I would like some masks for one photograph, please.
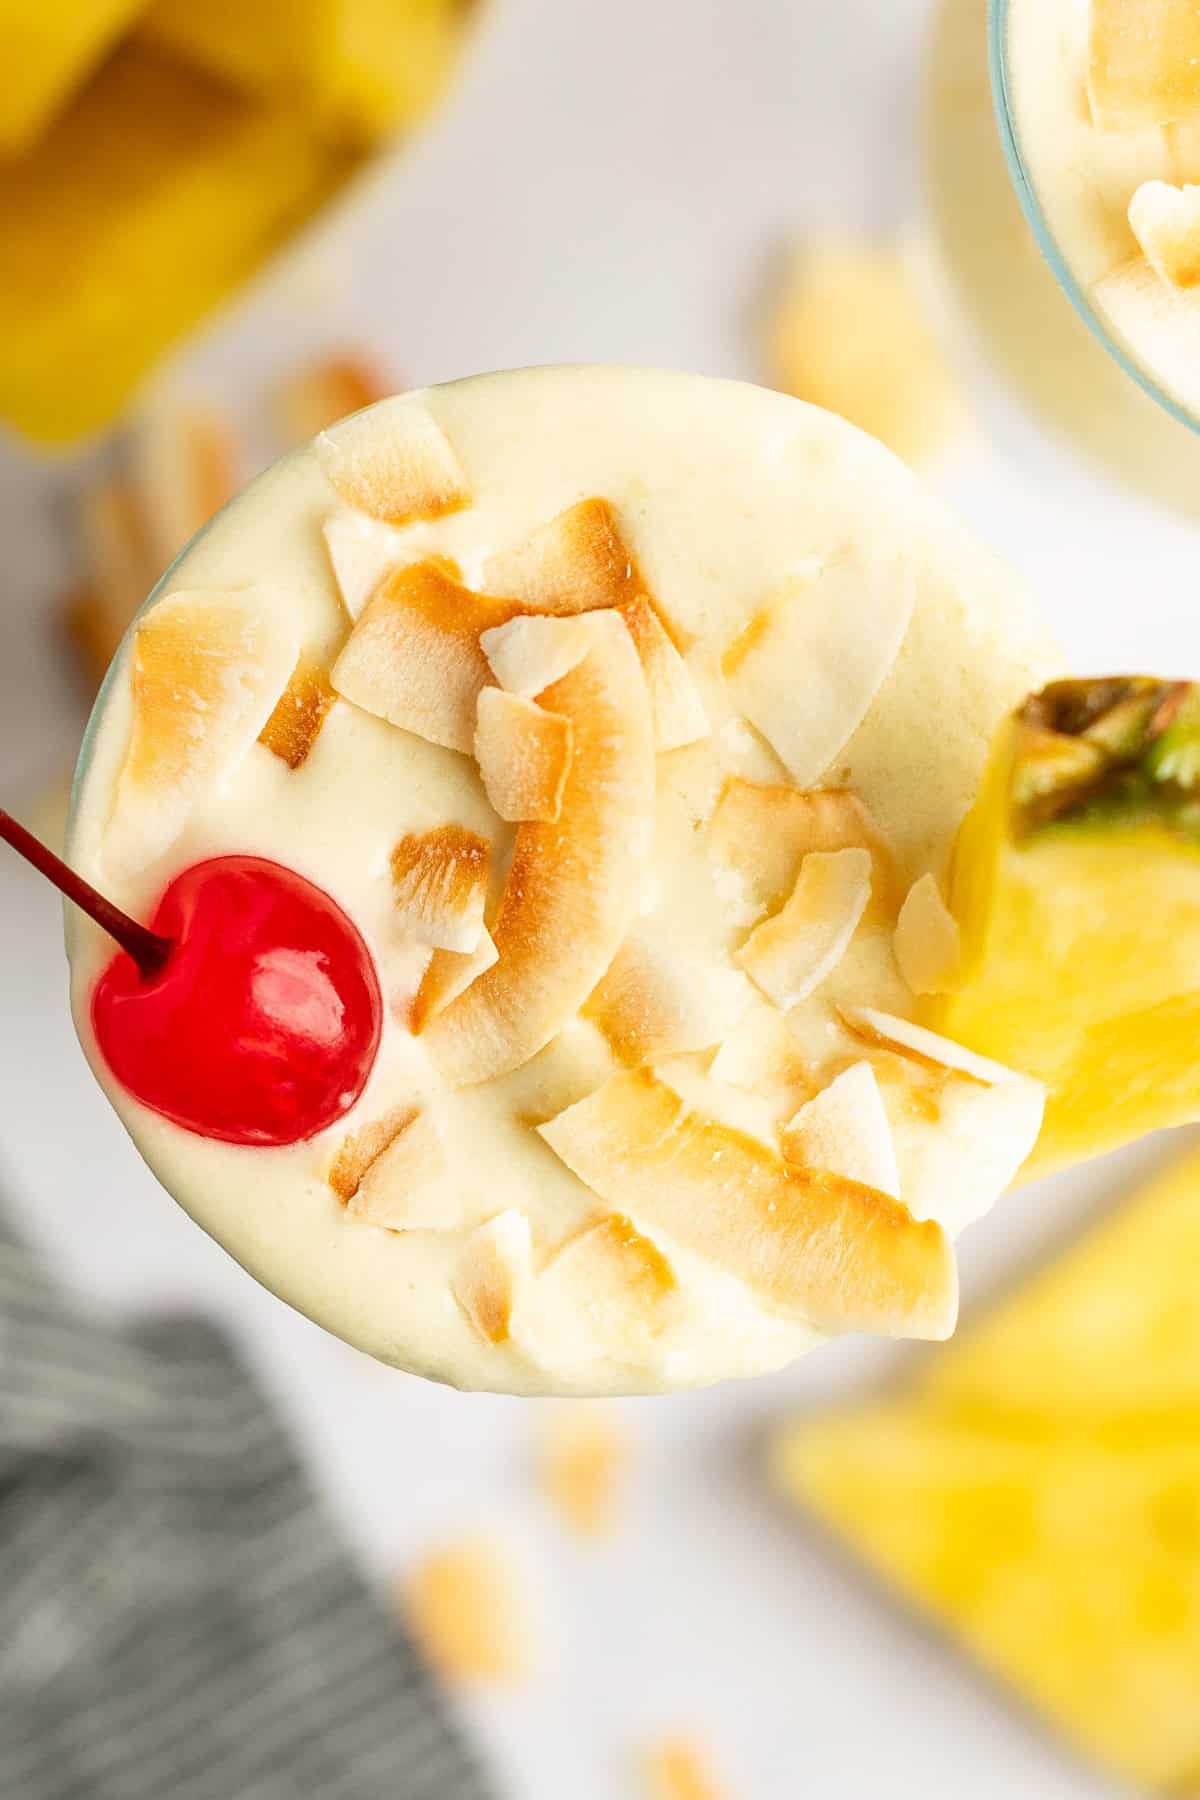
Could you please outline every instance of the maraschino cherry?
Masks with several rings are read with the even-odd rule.
[[[360,1096],[373,1066],[381,1034],[382,1002],[373,960],[355,924],[324,890],[280,864],[249,855],[221,856],[191,865],[173,879],[157,903],[149,929],[128,917],[78,876],[1,810],[0,833],[123,946],[99,975],[90,1010],[97,1044],[113,1074],[138,1101],[197,1135],[246,1145],[279,1146],[307,1139],[342,1116]]]

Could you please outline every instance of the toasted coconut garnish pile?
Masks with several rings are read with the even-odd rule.
[[[478,695],[491,676],[480,642],[481,632],[504,622],[515,611],[515,604],[477,594],[456,582],[439,562],[426,561],[394,569],[376,588],[333,666],[332,681],[336,691],[363,709],[437,744],[468,752],[473,750]]]
[[[357,708],[438,748],[472,822],[490,805],[491,835],[438,818],[390,845],[391,919],[408,975],[390,1015],[426,1072],[323,1152],[322,1178],[356,1226],[451,1233],[452,1297],[475,1335],[513,1365],[582,1389],[633,1374],[673,1379],[678,1343],[713,1327],[705,1295],[741,1297],[765,1325],[945,1337],[955,1322],[956,1270],[946,1234],[986,1207],[1017,1170],[1038,1134],[1041,1088],[920,1026],[918,996],[945,992],[958,977],[958,930],[932,873],[906,877],[861,797],[848,786],[819,787],[890,669],[913,607],[914,572],[905,562],[846,554],[792,572],[720,656],[693,654],[646,583],[612,504],[587,497],[490,557],[446,527],[482,592],[465,583],[424,522],[470,505],[469,480],[427,409],[406,404],[390,415],[386,440],[373,419],[354,419],[319,439],[318,456],[337,501],[318,523],[346,614],[341,646],[293,643],[269,595],[172,593],[145,616],[131,646],[133,724],[105,853],[131,869],[168,849],[196,805],[260,744],[294,771],[303,767],[338,696],[337,732]],[[497,1191],[495,1216],[462,1200],[452,1145],[429,1104],[429,1069],[453,1089],[515,1076],[498,1094],[515,1129],[541,1132],[547,1192],[576,1193],[576,1210],[555,1221]],[[113,591],[139,580],[143,521],[116,485],[92,500]],[[696,937],[654,855],[656,819],[664,842],[695,841],[716,900]],[[297,421],[357,401],[354,371],[326,368],[290,396]],[[595,1521],[602,1505],[583,1490],[607,1450],[592,1444],[558,1459],[561,1505]],[[202,463],[197,427],[164,466],[161,482],[177,499]],[[734,705],[744,746],[709,725]],[[781,766],[791,779],[755,782],[739,771]]]
[[[939,1226],[915,1221],[904,1206],[877,1191],[833,1174],[796,1168],[754,1138],[699,1114],[649,1071],[617,1076],[595,1093],[541,1127],[541,1134],[565,1163],[605,1201],[628,1208],[634,1221],[730,1271],[767,1303],[829,1329],[862,1329],[902,1336],[948,1336],[956,1316],[957,1286],[953,1254]]]

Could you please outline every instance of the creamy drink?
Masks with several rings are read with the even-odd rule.
[[[828,414],[751,386],[673,374],[584,367],[487,376],[390,400],[348,420],[262,475],[188,548],[144,610],[112,667],[81,763],[68,854],[78,870],[178,948],[165,973],[141,975],[87,919],[71,916],[75,1020],[96,1074],[153,1171],[187,1211],[272,1290],[367,1352],[458,1385],[525,1392],[659,1391],[779,1367],[835,1331],[943,1337],[955,1321],[954,1236],[997,1199],[1038,1138],[1043,1087],[928,1030],[928,1002],[950,983],[956,931],[940,886],[997,725],[1058,662],[1019,585],[879,446]]]
[[[1191,421],[1200,416],[1200,185],[1200,15],[1191,0],[1009,0],[999,11],[1004,31],[1004,85],[1017,153],[1053,249],[1085,308],[1090,306],[1103,330],[1162,399]]]

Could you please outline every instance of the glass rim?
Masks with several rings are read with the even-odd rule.
[[[994,108],[1007,168],[1023,212],[1045,261],[1086,326],[1127,375],[1152,399],[1192,432],[1200,432],[1200,419],[1173,399],[1123,345],[1093,305],[1068,265],[1047,220],[1030,173],[1022,155],[1009,83],[1008,26],[1010,0],[988,0],[988,58]]]

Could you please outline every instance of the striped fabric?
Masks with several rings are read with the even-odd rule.
[[[71,1307],[25,1247],[0,1228],[0,1795],[6,1800],[421,1800],[484,1800],[489,1791],[445,1711],[443,1699],[397,1623],[359,1578],[311,1491],[278,1422],[219,1334],[199,1320],[172,1320],[121,1333]]]

